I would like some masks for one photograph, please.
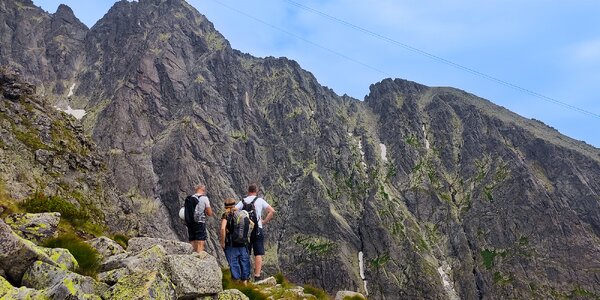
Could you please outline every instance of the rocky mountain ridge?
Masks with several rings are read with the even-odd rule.
[[[257,58],[234,50],[206,18],[182,0],[141,0],[137,2],[120,1],[91,29],[63,26],[62,39],[40,23],[64,20],[67,10],[50,15],[26,1],[0,2],[1,16],[8,21],[0,29],[4,42],[0,48],[0,62],[18,67],[24,75],[42,84],[52,100],[87,110],[82,123],[107,157],[107,165],[121,199],[143,204],[127,217],[136,220],[138,234],[185,238],[184,228],[176,217],[184,195],[199,181],[207,183],[213,207],[219,210],[225,197],[241,197],[248,182],[260,182],[265,197],[279,212],[267,229],[266,271],[280,271],[295,281],[320,286],[331,292],[342,289],[359,290],[377,298],[503,298],[555,298],[577,294],[598,295],[599,236],[600,150],[562,135],[539,122],[523,118],[474,95],[450,88],[432,88],[408,81],[387,79],[373,85],[364,102],[334,94],[295,62],[284,58]],[[36,48],[21,40],[28,35],[65,43],[63,56],[55,55],[49,42]],[[208,250],[222,260],[216,236],[217,220],[210,220]],[[61,60],[73,63],[52,65],[56,70],[32,62]]]

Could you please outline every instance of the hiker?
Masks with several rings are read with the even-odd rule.
[[[206,218],[213,215],[208,198],[206,195],[206,187],[202,183],[196,186],[195,194],[186,197],[185,202],[185,220],[188,231],[188,238],[194,250],[199,253],[204,251],[204,247],[207,237],[206,224],[205,226]]]
[[[255,183],[248,186],[248,193],[246,197],[235,206],[239,210],[243,209],[249,211],[251,218],[251,220],[257,224],[251,233],[250,239],[250,243],[248,246],[248,250],[250,253],[254,252],[255,259],[254,266],[254,282],[262,279],[261,275],[262,263],[263,257],[265,253],[264,244],[264,239],[263,226],[267,224],[273,218],[275,211],[264,199],[258,196],[258,187]],[[267,215],[263,220],[262,213],[266,210],[267,211]]]
[[[232,278],[242,282],[245,286],[250,276],[250,260],[247,248],[248,242],[250,222],[248,213],[245,211],[239,211],[236,207],[236,200],[229,198],[224,201],[225,211],[221,217],[220,238],[220,244],[225,253],[226,258],[230,268]],[[243,231],[239,237],[236,233],[236,226],[240,226]]]

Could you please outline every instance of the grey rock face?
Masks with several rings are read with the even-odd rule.
[[[20,236],[33,242],[38,243],[48,238],[54,237],[56,236],[58,224],[60,220],[60,213],[40,213],[36,214],[11,214],[4,220],[13,230],[16,233]]]
[[[87,33],[83,41],[81,69],[67,81],[77,83],[71,99],[89,112],[83,122],[107,158],[107,165],[120,195],[118,204],[102,206],[115,210],[104,217],[109,225],[149,236],[185,239],[185,227],[176,216],[184,198],[199,181],[207,184],[213,209],[220,212],[225,197],[240,198],[249,182],[260,182],[263,194],[279,213],[266,228],[265,272],[282,272],[292,280],[322,287],[332,294],[339,290],[359,290],[369,297],[445,299],[457,295],[461,298],[547,298],[600,293],[596,271],[600,264],[597,239],[600,233],[600,150],[573,140],[536,121],[527,120],[475,96],[454,89],[432,88],[409,81],[387,79],[373,85],[364,102],[338,95],[319,84],[312,75],[287,58],[257,58],[235,51],[205,18],[183,1],[120,1]],[[44,36],[47,32],[31,24],[12,2],[2,7],[33,36]],[[224,261],[217,241],[218,219],[208,219],[207,251]],[[21,70],[41,82],[54,82],[51,75],[36,75],[44,66],[34,63]],[[8,121],[26,110],[24,106],[4,106]],[[6,87],[4,104],[20,99],[12,85]],[[50,153],[39,153],[38,163],[57,159]],[[17,64],[28,60],[17,56],[6,58]],[[5,144],[17,143],[15,138],[2,136]],[[41,126],[41,139],[49,139]],[[42,19],[58,18],[42,14]]]
[[[165,268],[168,276],[176,287],[176,294],[179,299],[195,298],[207,295],[216,294],[223,291],[222,280],[222,274],[221,269],[215,258],[205,253],[200,254],[196,253],[185,255],[169,255],[165,260]]]

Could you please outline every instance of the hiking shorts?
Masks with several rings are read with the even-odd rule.
[[[207,239],[207,235],[205,223],[195,223],[187,226],[188,230],[188,235],[189,241],[195,241],[197,240],[204,241]]]
[[[258,227],[256,227],[252,232],[250,239],[250,243],[248,247],[249,254],[253,254],[251,253],[254,252],[254,256],[263,255],[265,254],[263,229]]]

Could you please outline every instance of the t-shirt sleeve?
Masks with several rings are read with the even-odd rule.
[[[204,196],[202,196],[201,198],[200,196],[200,201],[203,203],[205,208],[209,208],[210,207],[210,203],[208,197]]]
[[[262,201],[259,201],[263,211],[270,207],[271,207],[268,203],[264,198],[259,199]]]
[[[239,210],[241,210],[243,207],[243,203],[242,205],[243,199],[242,201],[238,202],[235,207]]]

